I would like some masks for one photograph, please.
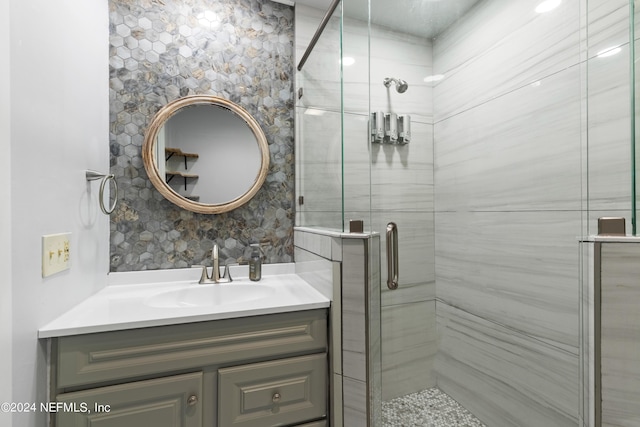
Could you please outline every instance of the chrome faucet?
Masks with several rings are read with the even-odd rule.
[[[211,275],[209,275],[208,271],[206,266],[202,265],[193,265],[193,267],[202,267],[202,272],[201,277],[198,284],[220,283],[221,281],[219,266],[219,250],[217,244],[214,244],[212,250],[212,263],[213,265]],[[230,274],[229,265],[225,265],[225,269],[224,271],[223,278],[227,279],[226,282],[232,282],[233,280]]]

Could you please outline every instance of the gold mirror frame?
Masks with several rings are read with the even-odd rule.
[[[192,95],[177,99],[167,104],[158,111],[152,120],[147,130],[142,149],[142,156],[145,169],[154,187],[168,200],[180,207],[189,211],[206,214],[215,214],[227,212],[237,208],[246,203],[258,192],[265,180],[269,166],[269,149],[265,134],[256,120],[242,107],[226,99],[211,95]],[[245,121],[255,136],[261,155],[261,165],[253,184],[246,193],[228,202],[217,204],[210,204],[193,201],[186,198],[179,194],[167,184],[165,178],[160,176],[157,160],[157,137],[160,130],[168,120],[182,108],[195,105],[213,105],[225,108],[234,113]]]

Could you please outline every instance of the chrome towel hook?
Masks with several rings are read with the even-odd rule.
[[[115,209],[117,203],[118,197],[118,187],[115,178],[114,174],[103,174],[96,171],[90,170],[86,170],[86,180],[90,181],[102,179],[99,194],[99,204],[101,209],[104,214],[108,215],[112,213]],[[114,185],[114,201],[111,207],[107,210],[104,204],[104,190],[109,180],[112,180]]]

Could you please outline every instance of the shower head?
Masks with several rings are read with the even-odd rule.
[[[401,79],[391,78],[385,78],[383,82],[384,86],[385,85],[388,89],[393,81],[396,85],[396,89],[398,93],[403,93],[408,89],[408,85],[407,82]]]

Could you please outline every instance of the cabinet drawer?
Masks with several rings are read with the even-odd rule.
[[[219,371],[218,393],[219,409],[219,425],[227,427],[260,427],[290,425],[320,418],[326,415],[327,403],[327,357],[325,353],[221,369]]]
[[[57,339],[57,389],[61,389],[175,371],[214,365],[236,364],[285,355],[326,351],[327,345],[327,310],[308,311],[147,328],[64,337]]]

